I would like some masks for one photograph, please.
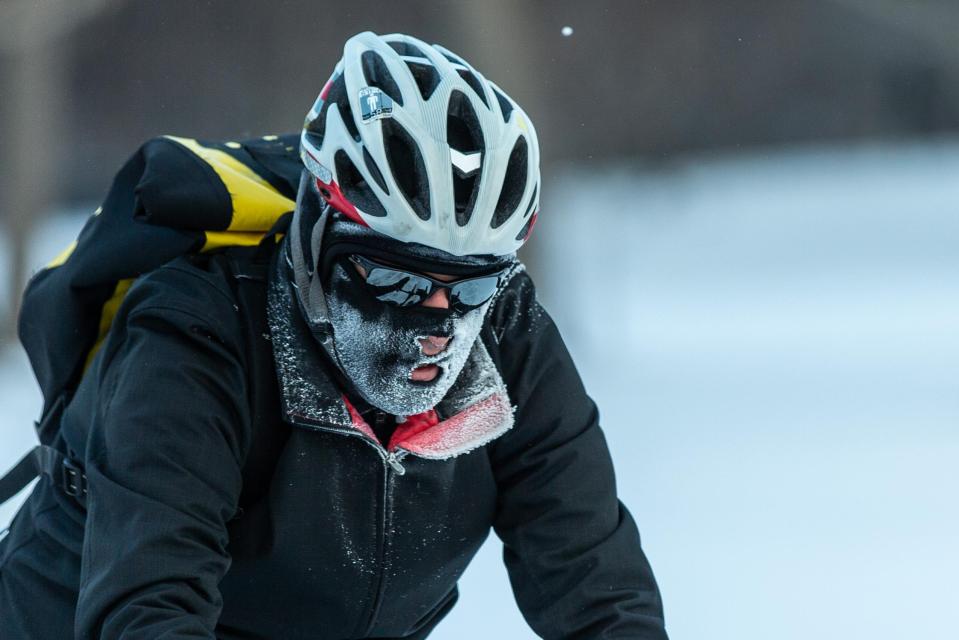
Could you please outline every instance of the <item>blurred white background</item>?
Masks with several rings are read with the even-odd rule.
[[[40,394],[12,330],[16,296],[26,274],[59,253],[103,195],[113,174],[142,141],[165,133],[212,139],[236,139],[295,130],[341,53],[345,37],[363,30],[409,33],[459,52],[525,107],[538,128],[545,179],[540,223],[524,256],[599,408],[616,465],[620,496],[634,514],[662,590],[672,640],[951,640],[957,636],[959,440],[959,6],[955,0],[724,0],[575,1],[333,0],[134,2],[130,0],[2,0],[0,8],[0,256],[5,268],[0,311],[0,470],[31,447]],[[515,607],[493,537],[463,579],[461,602],[433,636],[439,639],[533,638]],[[15,512],[10,503],[0,508],[0,530]]]
[[[933,142],[807,147],[748,154],[695,156],[656,170],[616,163],[595,171],[562,170],[547,176],[547,198],[534,240],[543,258],[536,273],[542,300],[561,328],[590,392],[599,403],[622,498],[637,520],[665,599],[668,629],[673,640],[948,639],[955,637],[955,604],[959,599],[959,517],[954,504],[959,472],[959,139]],[[492,535],[461,583],[461,603],[435,633],[436,638],[533,638],[512,600],[496,537]],[[7,346],[0,367],[0,469],[10,465],[33,443],[32,424],[41,402],[25,358],[16,346]],[[52,216],[29,255],[38,268],[70,241],[83,216]],[[0,508],[0,523],[10,519],[13,505]]]

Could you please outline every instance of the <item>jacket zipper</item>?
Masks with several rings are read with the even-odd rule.
[[[401,476],[405,474],[405,468],[401,462],[410,452],[404,449],[398,447],[392,451],[388,451],[378,443],[373,441],[366,435],[358,431],[354,432],[347,431],[340,429],[293,421],[294,424],[303,428],[341,435],[348,437],[355,437],[360,439],[374,449],[385,463],[389,465],[397,474]]]
[[[381,456],[384,472],[381,496],[382,500],[381,518],[382,531],[378,541],[378,568],[374,599],[370,606],[370,616],[363,635],[368,636],[374,627],[385,591],[386,585],[384,561],[387,553],[387,549],[391,546],[392,512],[391,504],[392,500],[392,474],[399,476],[405,475],[405,468],[402,464],[402,460],[410,452],[399,447],[389,452],[380,444],[372,440],[364,434],[359,432],[354,433],[324,426],[294,423],[304,428],[333,433],[349,437],[357,437],[372,447]]]
[[[377,582],[374,592],[374,597],[370,607],[370,615],[363,636],[367,637],[371,634],[376,622],[384,595],[386,584],[386,559],[391,540],[392,518],[392,476],[394,472],[392,464],[384,464],[381,519],[382,525],[382,534],[379,541]]]
[[[401,456],[395,451],[385,451],[384,464],[381,519],[383,531],[379,541],[378,556],[378,565],[380,569],[377,575],[377,583],[370,609],[370,616],[363,636],[369,636],[373,631],[385,593],[387,582],[386,574],[387,570],[387,559],[391,546],[391,537],[393,513],[392,505],[393,489],[393,473],[400,476],[405,474],[405,469],[400,462]],[[387,418],[385,413],[378,410],[375,414],[375,423],[378,428],[382,427]]]

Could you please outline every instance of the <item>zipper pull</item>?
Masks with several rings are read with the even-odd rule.
[[[390,451],[387,455],[385,459],[388,464],[392,467],[396,474],[401,476],[405,474],[405,467],[401,463],[397,456],[395,451]]]

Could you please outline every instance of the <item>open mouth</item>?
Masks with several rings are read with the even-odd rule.
[[[421,353],[426,356],[431,357],[437,356],[446,350],[453,338],[446,336],[422,336],[417,338]]]
[[[435,364],[427,364],[418,366],[411,370],[409,378],[410,381],[415,383],[426,384],[433,382],[438,378],[441,372],[441,368]]]

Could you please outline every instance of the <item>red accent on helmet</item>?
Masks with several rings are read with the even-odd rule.
[[[524,244],[528,240],[536,224],[538,216],[538,209],[532,215],[527,232],[523,238]]]
[[[326,202],[336,210],[342,213],[351,220],[365,226],[369,226],[359,213],[355,207],[342,193],[338,185],[333,181],[330,183],[325,183],[317,178],[316,183],[319,192]]]
[[[329,92],[334,81],[337,76],[335,75],[331,76],[321,91],[320,96],[319,96],[321,100],[325,101]]]

